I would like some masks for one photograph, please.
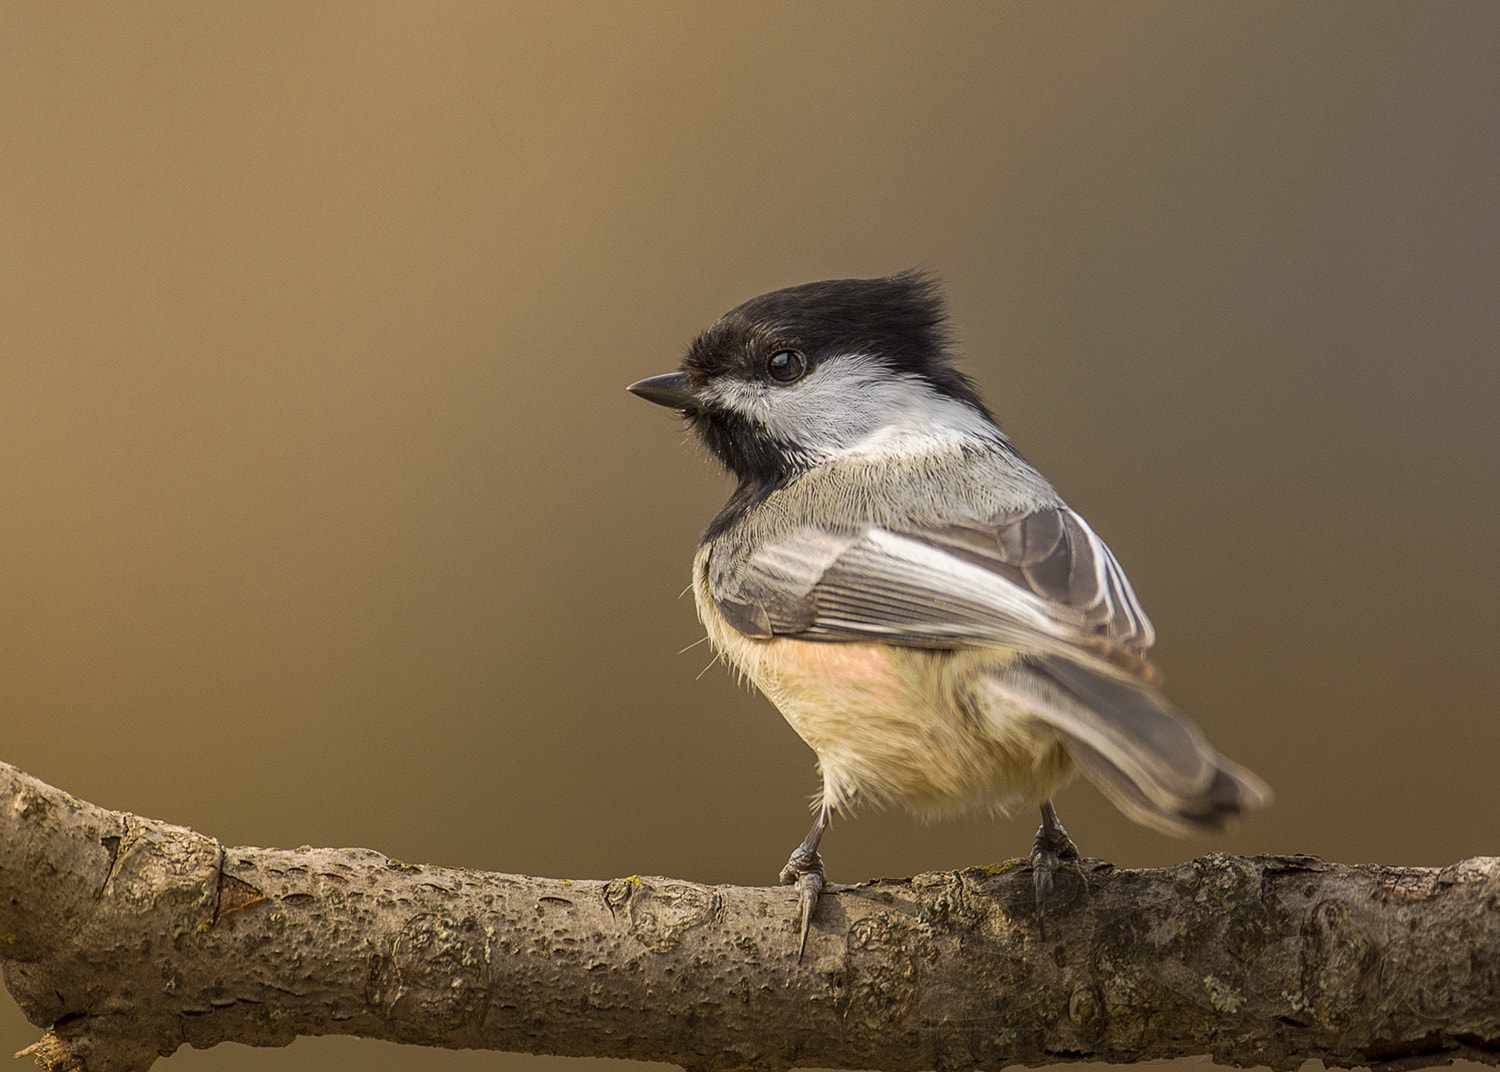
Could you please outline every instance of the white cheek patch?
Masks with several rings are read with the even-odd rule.
[[[901,396],[892,399],[882,418],[836,452],[836,456],[867,461],[877,461],[926,453],[954,451],[963,443],[978,438],[987,442],[999,439],[998,430],[969,406],[932,390],[924,384],[901,381]]]
[[[870,355],[852,354],[825,359],[802,381],[786,386],[740,382],[724,384],[720,396],[725,404],[758,421],[773,439],[799,447],[814,460],[821,461],[843,457],[870,460],[953,448],[960,439],[976,436],[994,440],[999,432],[971,407],[938,392],[916,376],[897,373]]]

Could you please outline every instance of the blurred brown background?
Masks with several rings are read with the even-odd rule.
[[[1059,811],[1086,853],[1144,866],[1222,849],[1423,865],[1500,852],[1497,464],[1500,457],[1500,10],[1493,5],[671,4],[186,4],[6,5],[0,30],[0,758],[88,800],[192,826],[234,845],[367,845],[406,860],[559,876],[673,875],[706,882],[769,883],[806,828],[813,760],[772,708],[711,668],[685,587],[694,543],[730,488],[667,413],[625,394],[627,382],[672,368],[695,332],[744,298],[794,282],[926,265],[945,277],[972,369],[1012,438],[1114,546],[1156,622],[1171,693],[1225,751],[1274,783],[1277,805],[1228,841],[1181,844],[1133,827],[1083,785],[1063,794]],[[897,813],[837,823],[824,848],[836,881],[996,861],[1028,850],[1035,817],[922,826]],[[180,1051],[169,1069],[560,1069],[571,1062],[316,1038],[282,1050]],[[37,1036],[0,995],[0,1052]]]

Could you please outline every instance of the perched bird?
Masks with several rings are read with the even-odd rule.
[[[823,782],[813,827],[780,876],[799,890],[802,948],[826,877],[818,848],[831,813],[864,802],[898,802],[923,814],[1040,805],[1042,822],[1031,851],[1040,923],[1058,862],[1078,856],[1051,803],[1052,795],[1079,770],[1131,819],[1170,834],[1217,830],[1241,812],[1268,804],[1271,791],[1257,776],[1220,755],[1158,689],[1159,674],[1145,657],[1155,632],[1113,553],[1002,434],[970,379],[958,368],[939,285],[929,276],[912,270],[886,278],[819,281],[764,294],[728,312],[693,342],[680,370],[632,384],[633,394],[683,413],[690,426],[739,483],[703,536],[692,567],[697,611],[716,650],[770,699],[816,755]]]

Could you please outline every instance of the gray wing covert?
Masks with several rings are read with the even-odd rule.
[[[1076,618],[1082,628],[1138,655],[1154,644],[1155,632],[1119,563],[1109,549],[1078,514],[1065,506],[1034,511],[1005,514],[983,525],[953,525],[927,532],[927,539],[951,553],[1002,574]]]
[[[1118,648],[1138,656],[1153,641],[1152,629],[1112,553],[1074,512],[1062,507],[998,517],[989,522],[901,531],[873,527],[845,534],[807,526],[757,550],[732,582],[714,584],[715,602],[733,627],[752,637],[784,635],[835,642],[881,638],[893,643],[929,647],[997,645],[1063,654]]]

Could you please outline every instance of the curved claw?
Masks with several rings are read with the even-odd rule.
[[[822,858],[816,851],[807,852],[805,844],[794,852],[779,876],[784,885],[793,885],[799,894],[800,914],[800,934],[798,961],[802,960],[809,932],[812,915],[818,900],[826,885],[826,879]]]
[[[811,918],[820,895],[826,887],[826,878],[822,859],[817,849],[829,821],[829,809],[826,802],[820,809],[809,834],[792,854],[779,877],[783,884],[795,886],[799,894],[800,912],[800,938],[798,952],[798,963],[802,961],[810,929]]]
[[[1031,856],[1035,893],[1035,917],[1038,925],[1040,941],[1046,942],[1045,915],[1045,908],[1054,887],[1053,876],[1060,862],[1058,855],[1050,852],[1034,850]]]
[[[825,877],[821,870],[805,872],[794,881],[799,895],[800,907],[800,935],[798,953],[798,963],[802,961],[810,929],[812,915],[819,898],[826,884]]]

